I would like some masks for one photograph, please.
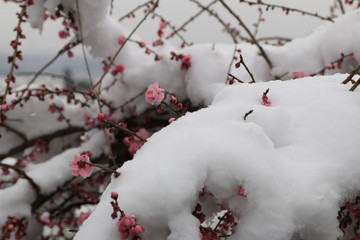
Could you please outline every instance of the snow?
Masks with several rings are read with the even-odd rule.
[[[44,0],[35,0],[34,3],[34,5],[32,5],[27,8],[27,12],[29,16],[29,20],[30,24],[33,28],[37,28],[41,30],[45,17],[45,11],[44,4]]]
[[[360,129],[357,124],[360,117],[360,113],[353,110],[359,108],[360,96],[356,93],[350,93],[347,86],[340,84],[347,75],[337,75],[330,77],[316,77],[283,82],[279,81],[247,85],[241,84],[228,87],[218,94],[212,104],[207,108],[194,113],[189,113],[152,136],[137,153],[132,161],[125,164],[120,170],[121,176],[113,180],[104,193],[99,205],[77,234],[75,240],[90,239],[111,239],[118,238],[119,234],[111,217],[110,192],[119,193],[119,205],[126,214],[134,214],[146,230],[143,234],[144,239],[192,239],[199,239],[198,229],[199,223],[191,214],[196,202],[198,194],[204,187],[213,194],[216,203],[228,205],[240,217],[236,233],[229,239],[290,239],[294,233],[299,233],[303,239],[330,240],[341,236],[336,218],[339,206],[348,198],[359,192],[360,170],[359,164],[360,154],[353,145],[360,140]],[[269,87],[269,97],[272,107],[261,106],[261,95]],[[246,202],[236,194],[239,186],[244,186],[247,195]],[[243,115],[251,109],[255,110],[244,122]]]
[[[340,58],[341,53],[346,54],[354,53],[357,60],[359,61],[360,57],[360,50],[358,42],[359,32],[355,29],[359,29],[360,23],[360,11],[353,11],[335,20],[335,23],[326,23],[317,29],[310,35],[304,38],[296,39],[282,47],[268,47],[264,50],[269,53],[270,58],[274,65],[271,73],[275,76],[281,76],[285,73],[289,74],[285,76],[290,78],[293,72],[304,72],[307,74],[315,73],[322,69],[328,63],[336,60]]]

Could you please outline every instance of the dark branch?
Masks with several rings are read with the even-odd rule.
[[[84,131],[84,129],[79,127],[72,127],[70,128],[62,129],[55,132],[36,137],[35,139],[29,140],[24,143],[9,150],[6,154],[2,154],[0,157],[0,161],[9,156],[11,156],[19,153],[23,151],[27,148],[33,145],[37,140],[38,139],[43,139],[47,141],[51,141],[53,139],[75,133],[79,133]]]

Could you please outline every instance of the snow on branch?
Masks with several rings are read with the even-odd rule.
[[[292,235],[297,233],[307,239],[330,240],[341,236],[336,218],[339,207],[349,197],[359,193],[360,169],[360,153],[353,145],[360,140],[360,132],[358,126],[359,112],[353,110],[360,100],[360,95],[349,93],[346,86],[340,84],[345,76],[339,75],[332,77],[316,77],[292,81],[230,86],[218,94],[211,106],[192,114],[188,114],[152,136],[137,153],[132,161],[125,164],[120,170],[120,177],[111,182],[96,209],[77,234],[75,240],[115,239],[119,237],[115,219],[111,218],[111,192],[117,192],[119,207],[128,215],[136,216],[137,221],[146,230],[140,235],[145,239],[201,239],[198,230],[200,223],[191,213],[198,202],[206,213],[206,219],[202,226],[226,208],[236,215],[237,225],[233,230],[233,239],[259,239],[271,237],[271,239],[291,239]],[[262,104],[262,94],[266,89],[270,89],[267,96],[273,105],[267,107]],[[244,120],[243,115],[253,108],[253,113]],[[238,188],[244,189],[239,195]]]

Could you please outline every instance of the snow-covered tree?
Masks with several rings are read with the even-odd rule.
[[[215,0],[210,3],[192,0],[199,12],[178,28],[157,12],[162,2],[153,0],[140,5],[126,15],[138,22],[133,29],[127,29],[112,14],[114,1],[76,0],[19,0],[18,24],[15,28],[16,38],[10,43],[14,54],[8,58],[10,68],[1,89],[0,132],[0,213],[1,239],[73,239],[77,240],[150,239],[190,240],[203,239],[242,239],[307,240],[360,239],[360,155],[357,145],[360,141],[360,96],[357,88],[360,57],[360,14],[357,1],[335,1],[330,17],[260,1],[241,0],[236,3],[224,0]],[[68,87],[41,79],[48,64],[31,79],[19,79],[15,73],[22,58],[21,44],[25,37],[21,27],[28,22],[35,28],[46,28],[45,19],[62,19],[63,28],[58,37],[71,39],[54,59],[65,53],[72,57],[72,47],[81,46],[88,73],[88,86]],[[279,8],[287,14],[301,14],[323,20],[323,25],[307,37],[290,40],[280,38],[264,41],[256,36],[265,12]],[[190,44],[182,34],[186,26],[196,21],[196,17],[205,13],[216,19],[234,43],[230,44]],[[259,9],[259,19],[254,29],[249,27],[235,9],[250,5]],[[150,18],[156,23],[157,40],[149,42],[136,34],[137,29]],[[93,77],[89,68],[87,51],[103,63],[103,74],[98,80]],[[223,10],[237,24],[227,24],[217,10]],[[181,39],[180,48],[171,41],[175,38]]]

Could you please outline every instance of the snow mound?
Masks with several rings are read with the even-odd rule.
[[[239,219],[235,234],[228,239],[258,239],[289,240],[295,234],[304,239],[331,240],[341,236],[336,217],[341,203],[360,191],[360,153],[354,145],[360,141],[359,113],[360,97],[358,93],[348,92],[349,86],[340,84],[346,75],[308,78],[284,82],[280,81],[252,84],[239,84],[227,87],[216,96],[212,105],[195,113],[189,113],[152,136],[144,146],[137,153],[132,161],[126,163],[120,170],[121,176],[113,180],[104,193],[98,206],[76,235],[74,240],[111,239],[119,239],[120,234],[117,230],[116,221],[111,218],[110,192],[119,193],[119,206],[127,214],[133,214],[144,228],[143,239],[199,239],[199,221],[191,214],[198,200],[198,194],[205,186],[207,191],[212,193],[215,203],[225,205],[236,214]],[[261,97],[264,91],[269,88],[268,96],[272,105],[268,107],[262,105]],[[237,192],[240,186],[244,187],[247,197],[238,197]],[[250,110],[254,110],[244,121],[243,116]],[[218,208],[214,208],[215,215]]]

